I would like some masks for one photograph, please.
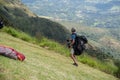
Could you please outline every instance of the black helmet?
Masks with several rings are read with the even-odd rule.
[[[71,32],[76,32],[76,30],[77,29],[73,28],[72,27]]]

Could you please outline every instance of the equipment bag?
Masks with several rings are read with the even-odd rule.
[[[25,58],[25,56],[21,53],[12,48],[7,47],[3,46],[0,46],[0,55],[2,55],[16,60],[19,59],[17,60],[23,61]]]
[[[84,36],[82,36],[76,35],[75,42],[73,46],[73,48],[75,52],[74,54],[77,55],[81,55],[85,49],[86,48],[85,44],[89,43],[88,42],[87,38]]]

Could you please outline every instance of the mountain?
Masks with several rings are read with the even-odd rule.
[[[48,37],[46,38],[52,39],[56,41],[62,42],[66,39],[68,34],[69,34],[68,30],[60,24],[56,22],[52,21],[48,19],[42,18],[31,12],[25,5],[21,3],[21,0],[0,0],[0,18],[3,19],[5,25],[9,25],[8,24],[13,26],[13,27],[21,30],[29,34],[31,34],[31,35],[40,39],[43,36]]]
[[[118,0],[73,0],[75,1],[71,0],[58,0],[60,1],[56,0],[22,0],[22,2],[28,6],[31,10],[40,16],[48,16],[53,19],[60,20],[71,21],[78,22],[85,25],[90,26],[101,27],[114,28],[112,27],[116,28],[116,27],[118,28],[120,24],[120,1]]]

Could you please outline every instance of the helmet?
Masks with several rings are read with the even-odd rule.
[[[73,28],[72,27],[71,32],[76,32],[76,30],[77,29]]]

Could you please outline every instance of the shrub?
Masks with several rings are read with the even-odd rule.
[[[85,53],[79,57],[78,58],[79,61],[90,66],[98,69],[105,72],[113,75],[118,69],[114,64],[113,62],[101,61],[96,58],[94,58],[90,56]]]
[[[25,33],[16,29],[10,27],[6,27],[2,30],[13,36],[14,37],[19,38],[25,41],[35,43],[35,40],[37,40],[33,37],[32,37]]]

